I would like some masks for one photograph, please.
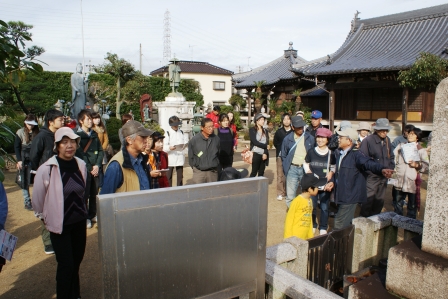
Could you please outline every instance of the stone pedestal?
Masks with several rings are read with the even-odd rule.
[[[189,135],[192,130],[193,108],[195,106],[195,102],[190,102],[186,101],[184,97],[180,94],[173,94],[171,93],[166,97],[164,102],[152,102],[158,108],[158,113],[159,125],[166,131],[170,128],[169,123],[169,118],[174,115],[178,116],[182,122],[181,129],[183,133]]]
[[[431,158],[423,231],[421,245],[418,237],[391,248],[389,255],[386,288],[396,294],[408,298],[446,298],[448,291],[448,244],[448,222],[446,218],[448,214],[448,206],[446,202],[446,196],[448,192],[448,181],[447,177],[448,161],[448,139],[445,132],[448,125],[448,78],[444,78],[438,86],[436,91],[434,113],[434,127],[432,143]]]

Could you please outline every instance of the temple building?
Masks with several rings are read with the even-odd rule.
[[[435,90],[425,89],[413,89],[400,87],[397,78],[400,70],[405,70],[410,68],[416,60],[421,52],[428,52],[448,60],[448,4],[427,8],[363,20],[358,17],[358,12],[353,19],[351,29],[344,43],[336,52],[312,63],[299,63],[293,66],[294,71],[299,77],[320,83],[328,91],[331,98],[330,108],[331,118],[335,120],[373,121],[379,118],[388,118],[391,122],[400,123],[412,123],[425,130],[432,130]],[[319,109],[325,101],[320,100],[313,103],[310,96],[307,102],[312,108]],[[322,91],[318,91],[316,99],[326,95]],[[327,100],[325,107],[329,105]]]

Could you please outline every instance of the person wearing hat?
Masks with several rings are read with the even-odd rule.
[[[357,128],[358,134],[358,141],[357,139],[359,146],[363,140],[370,134],[370,124],[367,122],[360,122],[358,125],[358,130]]]
[[[306,173],[301,179],[302,193],[293,200],[286,216],[284,232],[284,239],[289,238],[294,236],[304,240],[309,239],[314,237],[312,216],[313,204],[312,197],[318,194],[319,179],[313,174]]]
[[[221,109],[219,105],[217,105],[213,107],[213,110],[206,115],[206,118],[208,118],[212,120],[214,127],[215,128],[219,128],[219,116]]]
[[[255,114],[254,120],[255,126],[249,129],[250,145],[250,149],[253,153],[252,168],[250,175],[250,177],[260,176],[264,176],[265,169],[269,162],[269,135],[268,131],[264,128],[265,116],[261,113]]]
[[[219,161],[220,141],[218,136],[213,133],[214,129],[213,121],[207,117],[201,120],[201,132],[193,136],[193,137],[188,144],[188,154],[189,164],[193,170],[193,181],[195,184],[212,182],[216,182],[218,179],[218,172],[220,165]]]
[[[373,127],[374,133],[363,140],[359,149],[364,155],[373,159],[379,163],[384,167],[390,169],[394,169],[395,165],[393,149],[390,139],[387,135],[391,127],[390,127],[388,119],[384,118],[378,119]],[[384,204],[384,200],[387,187],[387,179],[380,175],[368,172],[367,181],[367,201],[362,204],[361,213],[361,217],[369,217],[381,213]]]
[[[164,188],[169,187],[169,183],[164,171],[168,169],[168,156],[163,150],[163,142],[165,137],[161,133],[156,131],[152,136],[153,143],[148,143],[145,150],[148,155],[148,163],[150,167],[151,185],[151,189]]]
[[[188,142],[188,134],[184,134],[182,130],[178,127],[182,124],[178,117],[174,115],[169,118],[169,124],[170,128],[166,131],[166,135],[163,141],[163,151],[168,154],[168,167],[167,178],[169,182],[169,187],[173,186],[172,182],[172,178],[174,170],[176,171],[176,186],[183,186],[183,169],[185,162],[184,150],[176,150],[176,145],[186,145]]]
[[[273,143],[275,147],[276,151],[276,156],[277,190],[277,200],[283,200],[286,196],[286,178],[283,172],[282,161],[280,156],[282,143],[285,137],[289,134],[293,132],[291,125],[291,117],[288,113],[283,114],[281,119],[282,123],[281,127],[275,132]]]
[[[60,111],[55,109],[51,109],[46,112],[44,117],[45,125],[40,130],[38,134],[34,137],[31,145],[30,154],[31,168],[33,173],[45,162],[54,155],[53,148],[55,138],[54,133],[64,125],[64,114]],[[53,248],[51,244],[50,233],[42,223],[41,235],[44,245],[44,252],[47,254],[54,254]]]
[[[146,149],[148,142],[153,142],[150,138],[154,133],[154,131],[147,129],[140,123],[130,119],[122,128],[122,132],[124,139],[124,143],[120,152],[113,156],[106,168],[104,176],[104,182],[99,194],[107,194],[119,192],[125,192],[143,190],[150,190],[150,182],[148,160],[148,156],[142,154]]]
[[[316,147],[311,149],[307,153],[303,166],[306,173],[311,173],[319,178],[319,191],[316,196],[312,196],[313,204],[313,209],[312,213],[313,217],[313,228],[318,229],[317,218],[317,206],[319,205],[321,211],[319,221],[319,231],[320,235],[327,234],[329,211],[329,204],[332,188],[329,188],[328,183],[333,181],[333,175],[335,171],[335,161],[334,154],[327,146],[332,134],[330,130],[326,128],[320,128],[316,130]]]
[[[98,193],[99,185],[99,176],[103,161],[104,153],[102,145],[97,133],[92,129],[93,121],[92,113],[87,109],[82,109],[79,113],[77,119],[79,126],[75,133],[81,137],[80,146],[75,153],[77,157],[84,160],[88,171],[86,187],[85,199],[88,204],[88,215],[86,223],[87,228],[92,228],[92,223],[97,222],[96,211],[96,197]]]
[[[286,136],[282,142],[281,153],[282,165],[284,174],[286,177],[286,191],[287,195],[286,202],[287,207],[289,207],[291,202],[297,195],[297,189],[301,179],[304,174],[304,170],[303,166],[307,152],[315,146],[315,138],[307,132],[304,131],[304,127],[306,123],[301,116],[294,116],[291,120],[294,133]]]
[[[336,184],[335,193],[335,202],[338,206],[338,211],[335,217],[334,229],[341,229],[351,224],[358,203],[363,205],[367,200],[366,177],[368,172],[385,179],[391,177],[393,173],[393,168],[389,169],[365,155],[356,148],[356,141],[358,137],[358,132],[352,128],[346,128],[345,130],[336,132],[339,136],[339,148],[335,152],[335,180]],[[329,181],[328,187],[333,187],[334,183]]]
[[[34,211],[41,217],[42,221],[50,233],[50,237],[58,265],[56,275],[56,292],[57,298],[81,298],[80,291],[79,269],[85,252],[86,240],[86,227],[87,209],[84,196],[87,176],[86,163],[81,159],[74,156],[80,142],[80,137],[67,127],[63,127],[55,131],[54,150],[57,154],[53,156],[39,167],[35,178],[32,201]]]
[[[32,211],[32,207],[31,202],[29,191],[29,185],[31,177],[31,164],[30,157],[31,143],[35,136],[39,133],[39,129],[38,124],[36,121],[36,117],[32,114],[28,114],[24,121],[24,127],[20,128],[16,133],[15,138],[14,147],[17,163],[16,167],[20,173],[22,182],[22,192],[24,199],[24,205],[25,209]]]
[[[315,110],[311,112],[311,126],[310,126],[306,128],[306,132],[308,132],[314,139],[317,129],[322,128],[322,123],[321,125],[322,117],[322,112],[318,110]]]

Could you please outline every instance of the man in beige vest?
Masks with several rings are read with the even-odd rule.
[[[141,154],[144,152],[148,142],[152,142],[151,136],[154,132],[146,128],[140,123],[136,121],[130,120],[122,127],[122,134],[124,138],[124,143],[120,152],[113,156],[107,167],[105,172],[103,185],[99,194],[107,194],[119,192],[125,192],[143,190],[150,190],[150,182],[149,171],[147,161],[149,156]]]

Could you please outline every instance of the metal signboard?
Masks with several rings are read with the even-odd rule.
[[[246,179],[135,192],[100,195],[97,200],[99,224],[99,243],[102,266],[103,290],[103,297],[108,299],[119,298],[230,298],[247,294],[252,298],[264,298],[268,182],[267,178],[249,178]]]

